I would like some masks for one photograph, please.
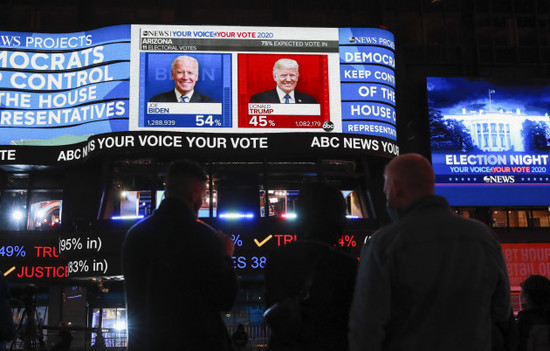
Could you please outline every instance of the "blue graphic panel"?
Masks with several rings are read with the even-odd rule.
[[[0,88],[0,145],[19,144],[46,145],[72,143],[83,140],[93,134],[123,131],[128,131],[129,107],[130,51],[130,26],[115,26],[85,32],[61,34],[0,32]]]
[[[550,205],[550,200],[548,196],[550,180],[550,119],[548,115],[550,108],[550,82],[534,81],[486,80],[482,79],[430,77],[427,81],[432,155],[432,162],[436,176],[436,187],[444,191],[452,205],[460,204],[474,206],[480,205],[495,206],[512,205],[523,206]],[[475,196],[471,189],[478,191]]]
[[[199,111],[195,113],[180,113],[174,112],[178,106],[168,107],[165,102],[172,106],[171,101],[165,101],[163,105],[157,105],[148,106],[152,98],[161,94],[171,94],[176,87],[171,72],[171,66],[174,60],[182,54],[176,53],[141,53],[140,60],[141,67],[139,117],[139,127],[184,127],[211,128],[232,127],[232,112],[231,54],[194,53],[187,55],[197,59],[199,66],[199,75],[194,87],[194,93],[209,97],[219,104],[219,113],[210,113],[210,106],[201,112],[201,104],[196,104],[195,109]],[[161,106],[160,109],[153,109]],[[179,103],[173,101],[175,105]]]
[[[386,84],[395,87],[395,72],[390,68],[374,65],[364,65],[340,64],[340,78],[341,82],[366,82]]]
[[[342,129],[343,133],[354,133],[380,136],[396,140],[395,87],[395,47],[393,33],[381,29],[363,28],[339,28],[339,48],[341,95]]]
[[[361,101],[375,101],[387,103],[395,106],[395,90],[391,87],[379,84],[357,83],[341,83],[341,90],[342,100]]]
[[[396,141],[396,131],[395,127],[388,124],[376,122],[364,121],[342,121],[343,126],[342,128],[343,133],[365,134],[378,136],[390,139]]]

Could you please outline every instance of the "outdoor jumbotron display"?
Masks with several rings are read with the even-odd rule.
[[[432,161],[436,175],[436,192],[446,197],[453,206],[550,206],[550,82],[462,78],[428,77],[427,82],[431,139]]]
[[[138,25],[121,25],[82,32],[64,34],[0,32],[0,162],[12,164],[52,164],[81,161],[99,152],[141,148],[163,148],[183,150],[214,149],[221,151],[303,151],[329,149],[358,152],[389,157],[397,154],[396,138],[394,38],[389,31],[372,28],[297,28]],[[292,150],[285,136],[297,139]]]

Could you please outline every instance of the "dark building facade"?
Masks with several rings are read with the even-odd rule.
[[[304,1],[212,1],[194,3],[157,1],[20,1],[8,0],[0,2],[0,17],[3,31],[69,33],[122,24],[213,25],[303,27],[379,27],[394,33],[396,46],[396,83],[397,137],[401,153],[417,152],[430,157],[430,142],[426,77],[458,77],[550,80],[550,2],[543,0],[476,0],[453,1],[444,0]],[[63,201],[63,213],[51,212],[49,219],[52,224],[48,230],[18,226],[9,222],[5,213],[0,228],[0,237],[17,240],[9,256],[19,257],[33,253],[43,261],[13,271],[30,283],[38,283],[37,300],[40,313],[49,315],[48,324],[55,325],[62,320],[73,320],[75,325],[86,329],[74,341],[84,348],[95,343],[95,334],[86,328],[107,327],[108,347],[125,348],[124,327],[125,314],[121,276],[91,276],[59,282],[53,275],[64,276],[67,259],[79,270],[84,266],[100,272],[104,264],[116,265],[118,258],[115,248],[100,258],[93,255],[81,258],[59,257],[60,237],[63,245],[96,247],[99,241],[112,233],[106,247],[117,248],[129,223],[105,222],[113,216],[122,214],[123,201],[115,195],[125,187],[145,201],[140,211],[147,216],[161,197],[162,179],[168,163],[176,154],[128,154],[92,160],[82,165],[64,168],[35,165],[0,165],[0,193],[3,199],[25,202]],[[242,194],[267,217],[280,210],[279,205],[270,208],[270,198],[285,199],[285,205],[292,206],[292,193],[275,193],[268,190],[295,190],[300,179],[320,177],[350,191],[348,205],[350,214],[360,214],[362,222],[350,224],[342,245],[353,247],[386,221],[381,175],[386,159],[344,155],[335,160],[334,155],[267,155],[230,158],[226,155],[215,157],[199,154],[190,156],[204,162],[209,172],[210,195],[204,209],[208,217],[214,217],[216,191]],[[482,207],[466,206],[454,209],[459,213],[480,219],[495,227],[504,244],[550,244],[550,207],[507,207],[496,204]],[[255,327],[248,330],[258,334],[256,344],[261,345],[265,336],[256,322],[262,316],[261,277],[248,273],[238,303],[240,307],[227,316],[228,326],[244,321]],[[275,220],[269,220],[248,230],[282,242],[293,239],[288,226]],[[238,243],[241,226],[219,223]],[[261,266],[261,257],[254,262],[248,256],[248,268]],[[236,189],[236,184],[243,180],[256,186]],[[31,233],[23,242],[20,236],[22,232]],[[85,233],[79,242],[77,233]],[[235,263],[242,266],[245,258]]]

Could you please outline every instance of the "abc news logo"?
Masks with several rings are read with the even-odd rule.
[[[483,177],[483,181],[486,183],[494,183],[498,184],[511,183],[515,183],[515,179],[513,175],[509,176],[485,176]]]
[[[334,130],[335,127],[333,122],[331,121],[325,121],[322,126],[324,131],[326,132],[330,132]]]

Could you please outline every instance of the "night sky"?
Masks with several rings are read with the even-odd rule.
[[[533,115],[543,115],[550,112],[550,81],[520,80],[505,80],[444,77],[427,77],[427,87],[429,99],[445,114],[461,113],[463,107],[468,111],[489,110],[489,90],[495,90],[491,95],[492,110],[516,111],[518,107],[522,114]]]

